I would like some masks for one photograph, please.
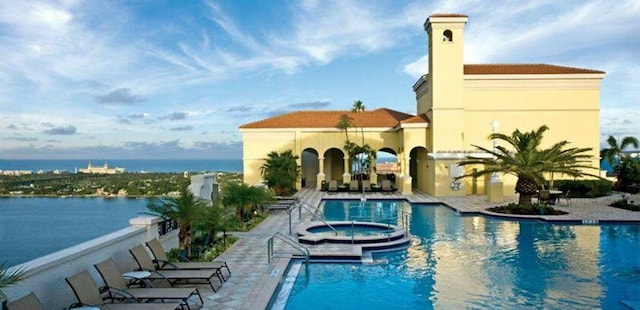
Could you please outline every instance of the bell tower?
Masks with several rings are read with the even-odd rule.
[[[464,141],[463,133],[464,111],[463,93],[464,89],[464,65],[463,61],[464,27],[468,19],[467,15],[453,14],[434,14],[427,19],[424,26],[428,36],[428,49],[429,71],[427,80],[428,86],[428,104],[423,106],[422,111],[419,106],[419,113],[426,113],[431,121],[432,144],[430,151],[462,150]]]

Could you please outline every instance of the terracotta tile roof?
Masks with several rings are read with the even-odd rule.
[[[425,114],[419,114],[421,115],[413,116],[411,117],[401,121],[401,123],[428,123],[430,122],[428,118]]]
[[[433,14],[429,16],[430,18],[433,17],[467,17],[469,16],[462,14],[451,14],[443,13],[439,13],[437,14]]]
[[[606,73],[602,71],[572,67],[560,66],[545,64],[464,64],[464,74],[470,75],[491,74],[573,74],[596,73]]]
[[[387,127],[391,128],[397,126],[399,122],[414,117],[412,115],[397,111],[384,108],[380,108],[375,110],[359,112],[343,111],[297,111],[284,114],[258,121],[241,125],[240,128],[321,128],[336,127],[341,117],[346,114],[354,127]]]

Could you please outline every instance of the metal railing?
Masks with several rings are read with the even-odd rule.
[[[275,232],[268,240],[268,261],[269,265],[276,254],[282,254],[274,252],[274,239],[278,239],[284,242],[298,251],[305,257],[305,263],[309,264],[310,254],[309,249],[294,240],[279,232]],[[288,254],[292,256],[295,256],[295,254]]]
[[[161,236],[165,235],[170,232],[178,229],[178,222],[172,219],[166,219],[158,223],[158,232],[159,236]]]
[[[354,222],[358,221],[363,222],[370,222],[388,224],[388,230],[382,234],[387,234],[387,236],[390,240],[390,235],[394,232],[400,230],[404,230],[406,236],[409,236],[410,217],[411,213],[401,210],[396,210],[397,215],[383,216],[378,216],[374,214],[357,216],[358,215],[350,215],[345,220],[351,222],[352,230],[351,228],[352,244],[354,241]],[[397,223],[398,229],[391,229],[388,221],[393,221]],[[320,216],[324,219],[324,214],[322,211]],[[359,208],[357,205],[351,208]]]
[[[292,234],[292,219],[291,217],[293,212],[291,212],[293,208],[297,207],[299,211],[299,219],[302,219],[302,209],[304,209],[309,212],[312,216],[314,218],[319,220],[320,221],[332,230],[336,236],[338,235],[338,231],[321,217],[317,215],[313,209],[306,203],[302,201],[298,201],[298,202],[291,206],[289,210],[287,211],[289,216],[289,234]]]

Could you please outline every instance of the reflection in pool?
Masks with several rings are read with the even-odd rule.
[[[636,294],[640,289],[640,224],[612,225],[561,225],[535,221],[510,221],[479,216],[461,217],[445,206],[421,205],[409,205],[402,202],[388,202],[358,210],[360,202],[356,202],[345,212],[344,202],[339,202],[339,213],[370,215],[370,211],[387,214],[407,207],[411,213],[411,233],[421,239],[421,244],[412,246],[407,250],[374,255],[374,264],[313,264],[307,269],[301,268],[286,305],[286,309],[427,309],[434,308],[451,309],[474,308],[551,308],[555,309],[590,308],[624,309],[623,300],[638,299]],[[328,203],[325,207],[325,216],[334,211],[326,210]]]

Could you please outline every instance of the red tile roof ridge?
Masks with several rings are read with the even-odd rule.
[[[359,112],[354,112],[350,110],[308,110],[294,111],[249,123],[240,126],[240,128],[302,128],[306,127],[317,128],[335,127],[342,116],[347,114],[351,121],[353,126],[358,127],[394,127],[401,121],[414,116],[402,112],[386,108],[377,108],[379,109]]]
[[[567,74],[596,73],[601,74],[606,72],[603,71],[576,67],[539,63],[495,63],[491,64],[464,64],[464,73],[473,75],[474,74]]]

